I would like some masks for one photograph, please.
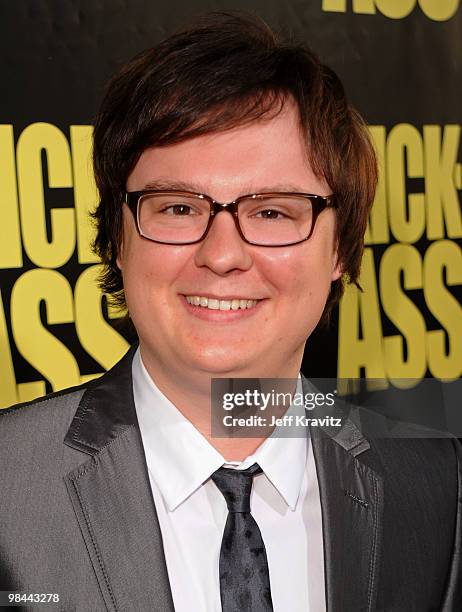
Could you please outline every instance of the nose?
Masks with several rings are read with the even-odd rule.
[[[248,245],[241,239],[232,214],[227,211],[220,211],[214,218],[208,233],[204,240],[198,244],[198,248],[195,255],[195,262],[198,267],[206,266],[217,274],[221,275],[225,275],[234,270],[246,270],[250,268],[252,264],[252,257]]]

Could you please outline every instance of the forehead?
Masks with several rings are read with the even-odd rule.
[[[324,180],[315,176],[308,159],[306,139],[300,127],[298,112],[294,104],[286,103],[278,115],[269,119],[261,119],[246,125],[225,131],[198,136],[176,144],[150,148],[144,151],[127,180],[127,191],[149,188],[154,184],[207,193],[216,199],[223,201],[234,199],[242,194],[268,190],[281,191],[307,191],[327,195],[330,191]]]

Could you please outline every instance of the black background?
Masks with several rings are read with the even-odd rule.
[[[460,124],[462,85],[462,10],[446,22],[431,21],[417,6],[410,15],[402,19],[390,19],[380,14],[370,15],[353,14],[351,1],[345,13],[322,12],[322,0],[194,1],[102,0],[19,0],[15,2],[0,0],[0,72],[1,76],[0,123],[13,124],[16,139],[28,124],[41,121],[55,124],[67,135],[70,124],[91,124],[106,82],[121,65],[140,50],[153,45],[200,12],[216,9],[242,9],[256,12],[272,26],[308,43],[341,77],[351,100],[371,125],[378,124],[390,127],[398,123],[410,123],[420,129],[421,124]],[[329,331],[315,332],[309,341],[302,369],[311,376],[335,376],[337,357],[336,314]],[[100,368],[80,348],[73,326],[60,326],[52,331],[74,352],[86,373]],[[24,270],[0,270],[0,279],[7,321],[9,316],[9,293],[16,278],[31,265],[25,256]],[[12,346],[17,382],[35,380],[37,375]],[[72,190],[49,190],[47,205],[72,206]],[[74,258],[62,270],[72,283],[83,268]],[[438,325],[421,304],[429,329]],[[384,333],[393,333],[393,326],[383,317]]]

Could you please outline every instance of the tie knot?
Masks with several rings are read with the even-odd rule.
[[[245,470],[238,470],[227,468],[219,468],[211,477],[214,482],[223,495],[227,504],[229,513],[241,513],[250,512],[250,497],[252,486],[254,476],[262,471],[258,464],[254,464]]]

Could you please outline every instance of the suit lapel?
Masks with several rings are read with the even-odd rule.
[[[131,365],[134,350],[132,348],[119,364],[91,386],[84,395],[65,439],[65,444],[86,454],[88,459],[64,478],[83,537],[108,610],[149,609],[169,612],[174,610],[168,578],[160,529],[151,491],[133,400],[131,376]]]
[[[384,501],[383,480],[380,466],[369,444],[353,421],[345,417],[345,413],[340,410],[334,414],[335,408],[331,415],[342,419],[342,427],[328,426],[310,428],[320,493],[323,528],[324,556],[326,591],[327,612],[373,611],[375,606],[380,565],[382,522]],[[305,392],[311,390],[308,382],[303,380]],[[326,416],[325,411],[323,415],[312,414],[309,416]]]

